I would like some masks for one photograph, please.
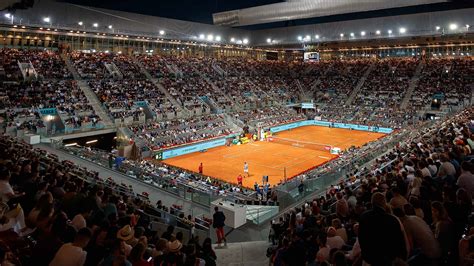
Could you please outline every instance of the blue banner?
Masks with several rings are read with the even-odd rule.
[[[134,106],[135,105],[139,107],[147,107],[147,103],[144,101],[138,101],[134,102]]]
[[[57,113],[57,112],[56,108],[42,108],[44,109],[39,109],[40,114],[43,115],[56,115]]]
[[[220,138],[222,139],[217,139],[205,142],[196,143],[173,149],[165,150],[162,153],[162,158],[163,160],[178,156],[179,156],[195,152],[201,151],[212,148],[225,145],[226,143],[226,138]]]
[[[391,128],[377,127],[362,125],[342,123],[334,122],[334,123],[326,121],[310,120],[300,121],[291,123],[270,128],[270,132],[274,133],[283,131],[304,126],[312,125],[329,127],[330,126],[336,128],[340,128],[364,131],[368,131],[381,133],[388,134],[392,133],[393,130]]]

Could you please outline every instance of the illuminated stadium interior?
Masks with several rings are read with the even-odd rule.
[[[304,0],[214,1],[177,1],[7,0],[0,3],[0,243],[0,265],[394,265],[472,265],[474,230],[472,200],[474,193],[474,30],[472,1],[421,0],[407,1]]]

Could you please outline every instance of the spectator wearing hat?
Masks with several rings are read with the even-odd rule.
[[[128,244],[127,243],[127,242],[132,240],[134,236],[134,230],[130,225],[126,225],[120,229],[117,233],[117,238],[125,243],[123,243],[125,251],[125,255],[129,255],[132,249],[132,246]]]
[[[182,243],[177,240],[173,240],[175,241],[169,242],[167,248],[168,252],[165,256],[163,261],[164,265],[182,265],[184,262],[183,254],[181,252],[182,247]]]

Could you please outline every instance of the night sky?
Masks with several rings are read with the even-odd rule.
[[[56,0],[66,2],[88,6],[155,16],[209,24],[213,24],[212,15],[213,13],[282,2],[286,0]],[[245,26],[239,28],[253,30],[313,24],[369,18],[438,11],[463,8],[470,8],[474,7],[474,0],[450,0],[449,2],[411,7],[395,8],[376,11],[370,11],[348,14],[342,14],[329,16],[286,21],[275,22],[264,24]]]
[[[282,2],[285,2],[282,0],[62,0],[65,2],[96,7],[116,10],[155,16],[212,24],[212,14],[218,12],[226,11],[250,7]]]

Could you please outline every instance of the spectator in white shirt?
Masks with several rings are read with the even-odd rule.
[[[347,258],[352,261],[356,260],[359,256],[360,256],[361,252],[359,241],[357,236],[356,241],[353,246],[351,251],[346,255],[346,259]],[[359,230],[359,224],[357,223],[353,225],[353,230],[355,235],[358,236]]]
[[[321,263],[325,261],[329,261],[330,257],[330,252],[331,248],[328,244],[327,246],[327,234],[323,232],[321,232],[318,237],[317,240],[319,245],[319,249],[316,255],[316,261],[319,263]]]
[[[83,206],[81,209],[81,213],[80,213],[75,216],[71,222],[71,225],[78,231],[81,229],[86,227],[87,226],[86,221],[86,219],[90,216],[92,211],[91,208],[87,207],[88,206]]]
[[[9,182],[11,175],[10,176],[10,171],[4,166],[0,166],[0,200],[4,202],[4,203],[8,202],[11,198],[14,198],[19,197],[24,195],[24,193],[15,193],[11,186]]]
[[[83,250],[87,245],[92,235],[91,231],[87,228],[82,228],[77,234],[74,241],[75,242],[63,244],[60,249],[56,253],[54,258],[49,265],[52,266],[80,266],[84,265],[87,256],[87,252]]]
[[[337,231],[334,227],[329,227],[327,233],[327,243],[331,248],[335,248],[340,249],[344,246],[345,242],[344,241],[340,236],[336,235]]]

